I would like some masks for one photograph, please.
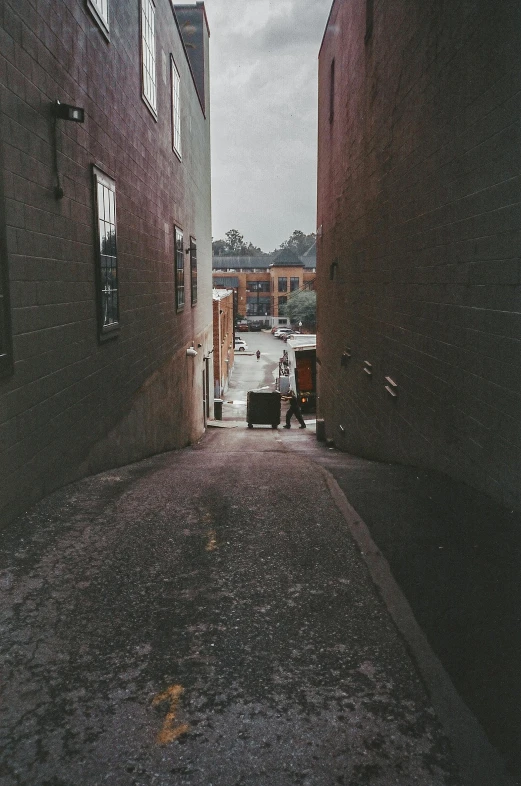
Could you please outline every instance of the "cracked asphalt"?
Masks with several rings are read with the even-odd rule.
[[[304,457],[287,452],[277,431],[213,430],[199,445],[88,479],[55,493],[30,511],[4,539],[1,554],[2,659],[2,786],[188,784],[193,785],[284,784],[459,784],[456,767],[422,685],[322,478]]]
[[[210,429],[197,445],[83,480],[47,497],[0,535],[0,653],[2,661],[0,700],[0,783],[5,786],[243,786],[392,786],[461,786],[463,782],[451,746],[406,643],[396,626],[323,475],[302,446],[315,440],[311,431],[247,430],[244,420],[239,428]],[[236,374],[252,388],[268,382],[273,362],[268,350],[261,359],[241,357]],[[228,406],[233,418],[242,414],[240,394]]]

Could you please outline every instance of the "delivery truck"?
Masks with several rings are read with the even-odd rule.
[[[310,413],[316,412],[316,336],[303,334],[289,339],[286,344],[287,350],[287,359],[289,374],[289,387],[295,391],[302,411]],[[281,392],[284,385],[280,385]]]

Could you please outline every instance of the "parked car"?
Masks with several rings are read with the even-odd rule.
[[[248,347],[245,341],[237,337],[234,341],[234,349],[240,352],[245,351],[249,348]]]
[[[286,328],[289,326],[285,325],[276,325],[271,328],[271,333],[274,334],[275,334],[276,331],[281,329],[282,328]]]
[[[260,332],[262,328],[261,327],[260,323],[250,323],[249,326],[249,331],[252,332]]]
[[[290,328],[279,328],[273,335],[275,337],[280,339],[282,336],[288,333],[293,333],[294,331]]]
[[[291,331],[293,332],[284,333],[281,337],[284,342],[287,342],[289,338],[290,339],[298,335],[301,335],[299,331]]]
[[[249,326],[248,322],[239,322],[237,323],[237,327],[236,329],[241,332],[248,332],[249,328]]]

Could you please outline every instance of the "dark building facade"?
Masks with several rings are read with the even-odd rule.
[[[521,305],[520,278],[521,219],[521,4],[491,0],[455,0],[449,3],[425,3],[420,0],[334,0],[319,56],[319,131],[317,281],[318,312],[319,408],[328,435],[342,449],[373,459],[416,465],[445,472],[512,506],[521,506]]]
[[[190,443],[201,435],[211,404],[207,390],[213,390],[209,98],[208,32],[204,3],[175,6],[168,0],[136,0],[130,3],[107,0],[4,0],[0,6],[0,517],[2,524],[40,496],[81,476]]]

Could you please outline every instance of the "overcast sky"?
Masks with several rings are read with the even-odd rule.
[[[228,229],[238,229],[247,241],[267,251],[275,250],[296,228],[310,234],[316,227],[316,153],[318,53],[332,0],[204,0],[210,28],[213,213],[213,238],[220,239]]]

